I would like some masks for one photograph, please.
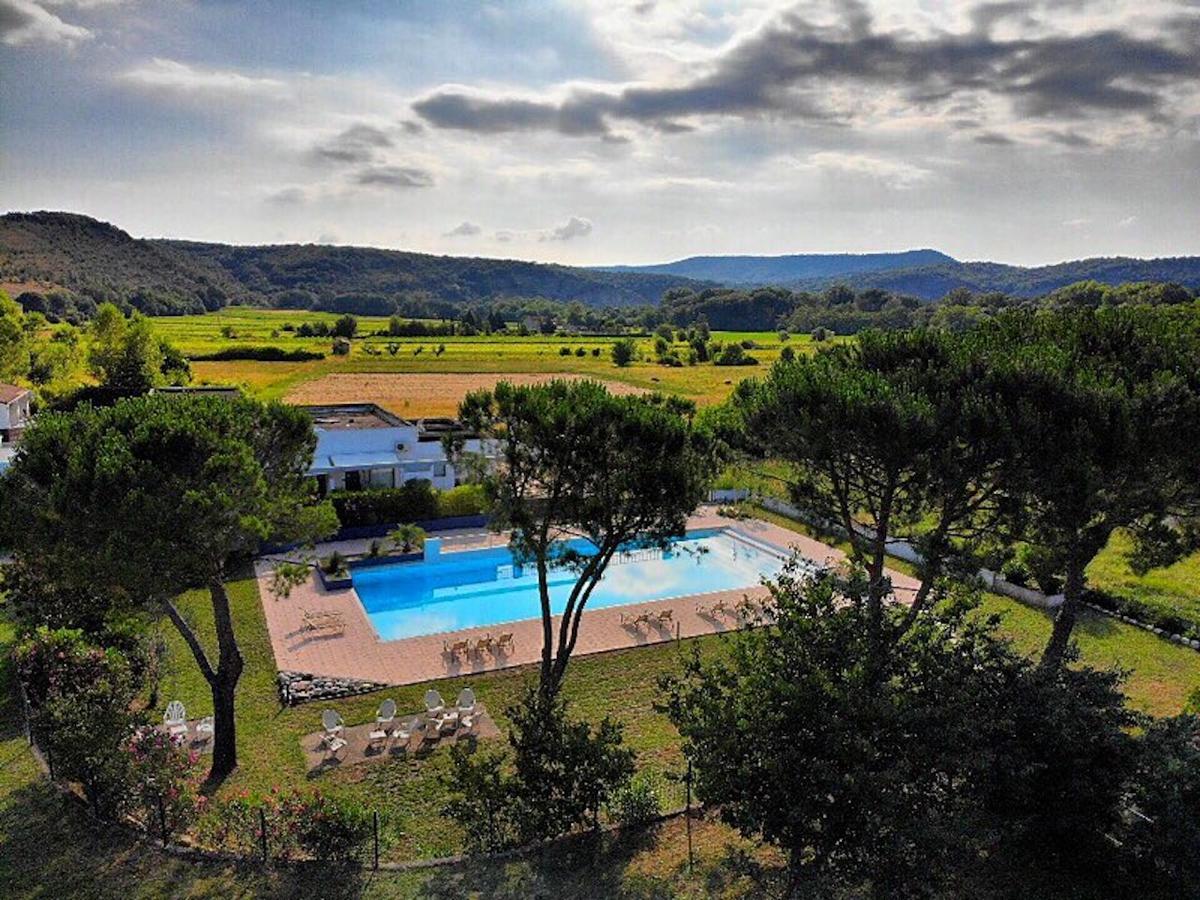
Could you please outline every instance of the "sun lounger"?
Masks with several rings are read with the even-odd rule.
[[[495,652],[511,652],[514,648],[514,637],[513,633],[501,633],[496,641],[495,648]]]
[[[344,722],[341,716],[334,709],[325,709],[322,714],[322,723],[324,732],[326,736],[340,736],[343,730]]]
[[[469,641],[464,639],[452,643],[443,641],[443,653],[452,657],[465,656],[470,653],[470,645]]]
[[[654,618],[660,626],[664,626],[673,622],[673,609],[666,609],[657,613]]]
[[[648,621],[648,616],[644,613],[633,615],[629,615],[625,613],[620,613],[620,624],[623,626],[637,628]]]
[[[303,614],[302,622],[304,630],[311,631],[345,631],[345,620],[342,614],[334,611],[316,612],[305,610]]]
[[[488,634],[476,641],[473,650],[477,655],[481,655],[486,652],[493,653],[495,645],[494,639]]]

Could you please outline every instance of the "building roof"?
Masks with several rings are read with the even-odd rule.
[[[299,407],[312,416],[314,427],[327,430],[340,429],[361,429],[403,427],[413,424],[371,403],[362,404],[341,404],[306,406]]]
[[[0,402],[5,403],[10,403],[18,399],[24,395],[30,393],[28,389],[5,383],[0,383]]]

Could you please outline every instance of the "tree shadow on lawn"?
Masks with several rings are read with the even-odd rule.
[[[142,897],[285,897],[354,898],[363,895],[365,876],[357,871],[319,867],[264,869],[256,865],[180,858],[160,851],[122,827],[92,820],[82,807],[68,800],[46,782],[31,782],[11,792],[0,801],[0,885],[5,885],[4,895],[37,898],[109,898],[125,900]]]

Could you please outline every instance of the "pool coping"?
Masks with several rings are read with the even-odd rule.
[[[294,588],[289,598],[277,599],[268,590],[274,557],[255,563],[262,605],[278,670],[309,673],[323,677],[355,679],[399,686],[447,678],[461,678],[537,663],[541,660],[542,624],[539,617],[500,624],[515,637],[511,651],[495,655],[449,658],[443,653],[445,641],[479,638],[501,626],[491,625],[382,641],[354,589],[326,590],[314,578]],[[723,599],[730,607],[745,597],[761,599],[768,591],[762,585],[584,610],[575,656],[581,656],[736,630],[743,623],[734,617],[705,615],[701,610]],[[759,519],[735,520],[719,516],[712,510],[703,510],[688,520],[687,530],[724,529],[751,543],[764,543],[788,556],[793,549],[816,561],[835,565],[845,557],[838,549]],[[464,533],[446,533],[444,540],[448,552],[507,544],[507,537],[490,532]],[[621,624],[621,617],[634,612],[658,613],[671,608],[674,627],[631,629]],[[303,611],[340,614],[345,626],[341,632],[321,633],[304,630]],[[900,603],[917,587],[916,579],[889,571]],[[320,546],[320,552],[355,553],[360,542],[346,541]]]

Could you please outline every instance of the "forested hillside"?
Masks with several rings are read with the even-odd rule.
[[[712,281],[728,285],[752,285],[785,284],[807,280],[825,280],[843,278],[863,273],[956,263],[953,258],[936,250],[922,249],[895,253],[831,254],[802,254],[775,256],[697,256],[669,263],[641,266],[606,266],[606,271],[677,275],[692,279]]]
[[[464,305],[518,297],[580,302],[594,307],[656,304],[666,289],[695,282],[672,276],[614,273],[512,260],[448,257],[369,248],[308,245],[242,246],[134,238],[115,226],[79,215],[51,211],[0,215],[0,286],[27,307],[64,319],[86,319],[100,302],[111,301],[154,315],[197,313],[233,304],[320,309],[368,314],[452,315]]]

